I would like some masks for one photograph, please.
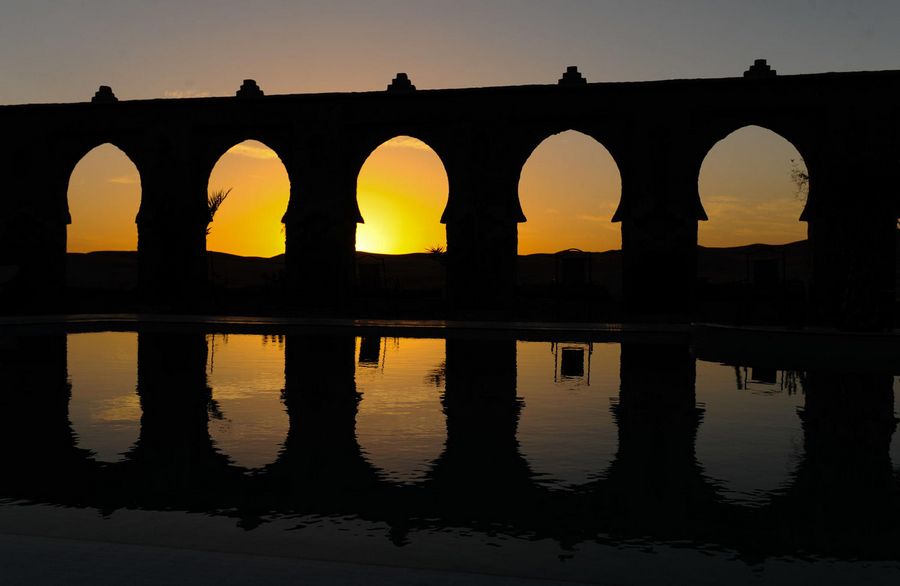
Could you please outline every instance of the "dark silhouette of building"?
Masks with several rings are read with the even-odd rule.
[[[696,277],[697,222],[707,219],[698,195],[697,179],[703,159],[716,142],[742,126],[759,125],[780,134],[799,149],[810,175],[809,198],[800,220],[808,223],[812,269],[812,311],[818,321],[861,330],[890,327],[895,300],[896,222],[900,201],[892,173],[900,159],[900,71],[862,72],[780,76],[759,60],[742,77],[629,83],[589,83],[572,67],[556,85],[420,90],[402,73],[382,92],[268,96],[248,79],[234,97],[118,101],[110,88],[102,86],[90,103],[0,106],[0,125],[4,130],[0,167],[7,184],[0,197],[0,267],[17,267],[15,282],[2,285],[6,308],[41,296],[44,307],[64,286],[68,179],[76,163],[91,149],[108,141],[126,152],[141,173],[142,199],[137,219],[140,286],[146,299],[165,304],[184,304],[202,295],[208,276],[205,245],[207,181],[218,158],[233,145],[248,139],[261,140],[282,158],[292,185],[286,215],[286,271],[299,307],[344,307],[353,290],[355,230],[361,219],[356,200],[356,176],[369,154],[380,144],[400,134],[420,138],[438,153],[449,176],[450,194],[441,221],[447,226],[447,299],[458,313],[507,310],[516,288],[517,223],[526,221],[517,198],[520,170],[535,147],[549,136],[572,128],[599,140],[619,165],[624,190],[613,220],[622,224],[623,300],[632,318],[684,317],[690,313]]]

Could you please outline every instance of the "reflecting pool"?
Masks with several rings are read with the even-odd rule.
[[[581,581],[644,582],[789,581],[799,570],[822,581],[900,579],[900,441],[896,432],[898,373],[893,365],[860,373],[787,364],[718,363],[697,355],[689,340],[520,340],[500,336],[428,338],[386,336],[369,330],[359,335],[292,333],[270,335],[146,331],[0,335],[0,438],[6,467],[0,480],[0,524],[8,533],[358,562]]]

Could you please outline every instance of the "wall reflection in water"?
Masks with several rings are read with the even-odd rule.
[[[414,541],[416,533],[454,528],[558,541],[564,547],[595,540],[689,541],[737,550],[750,556],[810,553],[842,557],[900,560],[900,486],[890,454],[896,439],[895,373],[778,372],[697,362],[688,343],[552,344],[499,339],[395,340],[344,335],[230,336],[227,341],[202,332],[172,334],[145,332],[136,334],[0,335],[0,441],[5,469],[0,478],[0,499],[96,508],[109,514],[119,508],[187,511],[234,518],[237,525],[249,530],[275,515],[342,515],[387,525],[393,543]],[[557,350],[569,349],[564,369]]]

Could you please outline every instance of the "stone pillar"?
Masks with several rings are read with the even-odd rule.
[[[851,144],[840,142],[829,149],[826,163],[811,170],[809,202],[802,218],[808,222],[812,265],[812,299],[814,319],[821,324],[849,330],[874,331],[888,330],[894,325],[897,249],[897,223],[895,162],[881,152],[861,149],[857,152],[858,143],[848,140]]]
[[[41,151],[37,146],[30,148],[26,145],[4,158],[3,176],[8,180],[5,193],[0,199],[0,264],[4,281],[0,286],[1,312],[58,311],[63,310],[66,281],[66,236],[69,219],[67,204],[68,169],[56,166],[52,155]]]
[[[516,309],[518,248],[517,235],[518,223],[525,221],[518,200],[519,163],[496,133],[486,132],[457,147],[464,155],[451,158],[447,167],[451,192],[442,221],[447,227],[447,289],[451,312],[460,317],[509,317]]]
[[[715,498],[712,488],[704,484],[695,455],[696,434],[704,411],[697,406],[695,395],[695,360],[688,344],[623,343],[621,350],[621,388],[618,402],[611,409],[618,428],[619,448],[609,474],[609,493],[613,501],[610,508],[623,518],[613,522],[624,530],[651,533],[662,538],[688,533],[691,520],[700,517],[703,506]]]
[[[632,154],[622,167],[623,199],[612,221],[622,222],[623,299],[628,320],[651,321],[688,320],[692,310],[697,271],[697,220],[706,218],[699,203],[696,178],[691,176],[689,162],[661,148],[659,152]]]
[[[356,171],[332,158],[320,157],[300,170],[289,169],[289,175],[302,179],[302,186],[292,182],[289,206],[284,218],[286,240],[285,253],[285,266],[291,303],[306,313],[345,314],[350,312],[354,284],[356,223],[362,221],[356,204]],[[327,146],[321,146],[321,150],[327,150]]]
[[[456,317],[505,317],[512,314],[516,306],[517,254],[517,223],[500,213],[483,210],[447,221],[447,287],[451,310]]]
[[[186,159],[165,152],[147,163],[142,169],[142,202],[137,218],[138,230],[138,259],[139,287],[144,301],[154,306],[176,309],[202,309],[208,280],[208,264],[206,252],[206,231],[210,218],[206,202],[208,176],[191,167]]]

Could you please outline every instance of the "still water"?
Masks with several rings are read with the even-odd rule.
[[[7,467],[0,482],[0,520],[9,531],[74,538],[187,547],[590,581],[694,575],[700,569],[713,579],[791,580],[799,569],[835,579],[897,580],[900,569],[900,440],[896,432],[897,373],[788,370],[703,361],[688,343],[585,342],[335,336],[100,332],[36,336],[2,336],[2,437]]]

